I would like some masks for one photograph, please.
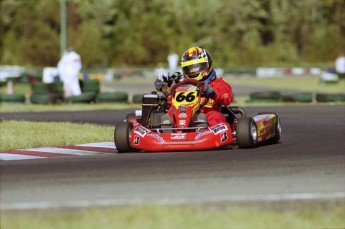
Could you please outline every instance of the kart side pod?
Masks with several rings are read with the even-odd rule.
[[[281,127],[280,120],[277,114],[273,113],[260,113],[255,116],[251,118],[247,117],[238,119],[235,126],[236,132],[236,137],[237,143],[240,148],[251,148],[256,147],[260,143],[264,142],[271,143],[275,143],[279,142],[281,135]]]

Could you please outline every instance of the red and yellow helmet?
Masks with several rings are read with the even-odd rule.
[[[209,73],[212,69],[212,60],[210,55],[208,51],[205,49],[198,47],[192,47],[185,51],[182,56],[181,66],[183,73],[186,77],[188,79],[193,79],[201,81],[206,79],[207,78]]]

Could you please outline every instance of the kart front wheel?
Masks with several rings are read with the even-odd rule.
[[[117,124],[115,129],[114,132],[114,142],[118,153],[125,153],[133,151],[133,150],[130,146],[130,137],[132,126],[133,125],[129,122],[124,122]]]
[[[236,131],[236,135],[237,143],[240,148],[253,148],[257,146],[258,142],[258,138],[257,127],[255,121],[251,118],[241,118],[237,120]]]

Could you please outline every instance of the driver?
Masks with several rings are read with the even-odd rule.
[[[197,47],[191,47],[183,53],[182,57],[181,66],[185,79],[194,79],[199,81],[205,84],[203,92],[205,96],[209,98],[208,102],[205,106],[201,108],[201,112],[198,116],[206,116],[207,120],[210,126],[212,126],[225,121],[225,116],[219,112],[221,105],[229,106],[233,99],[233,95],[232,90],[230,85],[221,78],[217,78],[216,73],[212,66],[212,60],[211,56],[207,50],[203,48]],[[156,90],[163,92],[166,96],[169,95],[169,90],[173,81],[171,78],[169,82],[164,82],[160,80],[156,80],[154,84],[155,84]],[[182,78],[181,73],[174,73],[172,76],[175,82]],[[171,118],[171,108],[168,112]],[[197,119],[201,120],[205,118],[199,117]]]

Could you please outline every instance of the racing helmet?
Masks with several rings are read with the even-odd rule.
[[[206,80],[208,76],[212,69],[212,59],[209,53],[206,49],[198,47],[192,47],[185,51],[182,56],[181,66],[183,73],[186,77],[188,79],[194,79],[200,81]]]

